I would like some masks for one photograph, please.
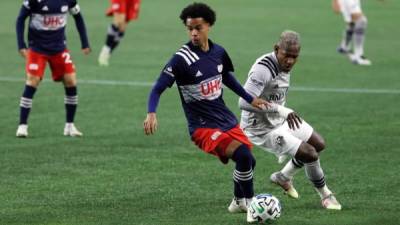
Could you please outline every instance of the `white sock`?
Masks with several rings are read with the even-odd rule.
[[[324,186],[321,188],[315,188],[315,189],[319,195],[321,199],[322,199],[332,194],[332,190],[331,192],[327,186],[326,184],[325,186]]]
[[[291,179],[289,180],[293,179],[294,175],[301,169],[303,168],[295,166],[292,160],[289,160],[286,164],[281,170],[281,172],[285,177]]]

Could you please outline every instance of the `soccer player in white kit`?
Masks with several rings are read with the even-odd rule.
[[[332,4],[333,10],[337,13],[341,12],[343,16],[346,26],[341,43],[337,50],[339,53],[343,54],[348,55],[353,64],[362,65],[368,66],[371,65],[371,61],[364,56],[364,47],[365,33],[367,26],[367,18],[363,13],[361,9],[360,0],[333,0]],[[351,51],[351,44],[353,44],[353,51]]]
[[[290,156],[292,159],[288,161],[282,170],[274,173],[270,176],[270,180],[274,183],[282,187],[289,196],[294,198],[298,198],[298,194],[293,185],[292,181],[295,174],[304,167],[307,177],[313,184],[321,199],[322,206],[327,209],[341,210],[341,206],[333,194],[326,185],[324,173],[321,167],[319,157],[320,152],[325,148],[325,143],[323,139],[307,122],[302,119],[291,109],[284,107],[285,103],[290,81],[290,71],[295,64],[300,52],[300,39],[299,34],[293,31],[284,31],[281,35],[279,41],[274,47],[274,51],[258,58],[251,68],[249,72],[248,78],[244,86],[245,90],[252,95],[268,101],[270,105],[262,110],[254,108],[243,99],[239,99],[239,105],[242,111],[240,125],[251,142],[265,150],[274,154],[278,157]]]

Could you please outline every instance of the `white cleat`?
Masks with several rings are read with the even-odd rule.
[[[108,66],[109,64],[109,59],[111,55],[110,50],[110,48],[106,46],[103,46],[103,47],[100,53],[98,58],[98,62],[100,66]]]
[[[253,215],[256,209],[252,207],[251,202],[249,202],[247,212],[246,221],[249,223],[256,223],[258,222],[258,218],[254,218]]]
[[[337,200],[333,194],[331,194],[321,199],[321,202],[322,206],[326,209],[335,210],[341,210],[342,206],[341,205]]]
[[[26,124],[20,124],[17,129],[16,133],[16,137],[24,138],[28,137],[28,125]]]
[[[294,187],[291,180],[284,177],[282,173],[278,171],[270,175],[270,181],[275,184],[278,185],[284,189],[284,193],[288,195],[290,197],[297,199],[299,198],[299,195],[297,191]]]
[[[235,197],[230,204],[228,208],[228,211],[231,213],[245,213],[247,212],[247,208],[245,198],[241,198],[239,199]]]
[[[352,63],[357,65],[368,66],[372,65],[371,61],[365,57],[363,56],[359,56],[351,55],[349,56]]]
[[[64,128],[64,136],[79,137],[83,136],[83,134],[77,129],[73,123],[66,123],[65,127]]]

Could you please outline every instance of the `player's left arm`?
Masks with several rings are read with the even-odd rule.
[[[90,49],[89,41],[88,39],[86,27],[83,17],[81,13],[80,7],[76,1],[77,0],[72,0],[70,1],[69,10],[70,14],[72,15],[75,21],[75,24],[77,29],[79,33],[81,43],[81,47],[84,54],[89,54],[91,50]]]

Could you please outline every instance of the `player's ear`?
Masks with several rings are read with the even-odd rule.
[[[275,54],[277,54],[279,49],[279,47],[276,43],[274,46],[274,50]]]

